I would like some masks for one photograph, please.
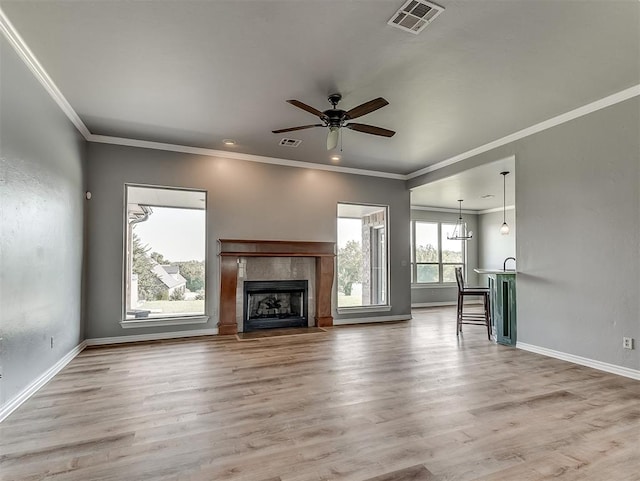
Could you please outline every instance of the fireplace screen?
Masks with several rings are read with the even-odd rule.
[[[292,327],[306,327],[308,323],[308,309],[307,305],[308,281],[244,281],[244,332],[261,329]]]

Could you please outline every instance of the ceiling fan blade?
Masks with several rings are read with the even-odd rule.
[[[293,100],[287,100],[287,102],[314,115],[318,116],[319,118],[324,119],[326,115],[322,112],[304,103],[297,100],[291,99]]]
[[[387,137],[391,137],[396,133],[393,131],[379,127],[369,125],[365,124],[355,123],[350,123],[344,126],[350,129],[365,133],[381,136]]]
[[[322,124],[311,124],[313,125],[308,125],[295,127],[276,130],[273,130],[272,133],[281,133],[300,130],[316,127],[324,127],[324,125]]]
[[[380,97],[362,104],[346,112],[346,119],[353,119],[364,115],[386,106],[389,102]]]

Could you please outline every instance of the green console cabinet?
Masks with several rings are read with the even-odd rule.
[[[516,290],[516,271],[509,271],[475,269],[475,272],[488,275],[490,292],[490,300],[492,331],[496,341],[501,344],[515,346],[517,338]]]

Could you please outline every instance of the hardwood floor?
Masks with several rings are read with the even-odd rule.
[[[553,480],[640,481],[640,382],[515,349],[490,343],[482,327],[465,326],[464,335],[456,339],[455,308],[415,310],[413,322],[336,327],[325,333],[239,342],[234,338],[204,338],[88,349],[0,425],[0,480],[161,480],[317,481],[334,479],[359,481],[452,480],[512,481]]]

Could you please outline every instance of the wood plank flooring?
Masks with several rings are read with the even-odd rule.
[[[234,336],[240,341],[251,341],[274,337],[285,337],[305,335],[316,334],[320,334],[326,332],[326,328],[316,327],[300,327],[296,328],[285,328],[263,329],[255,331],[238,333]]]
[[[252,342],[239,342],[234,338],[203,338],[88,349],[0,425],[0,480],[126,481],[159,480],[319,481],[324,480],[374,481],[445,480],[522,481],[554,480],[640,481],[640,382],[488,342],[484,328],[467,326],[461,339],[455,337],[455,308],[417,309],[411,322],[335,327],[320,335],[267,338]]]

